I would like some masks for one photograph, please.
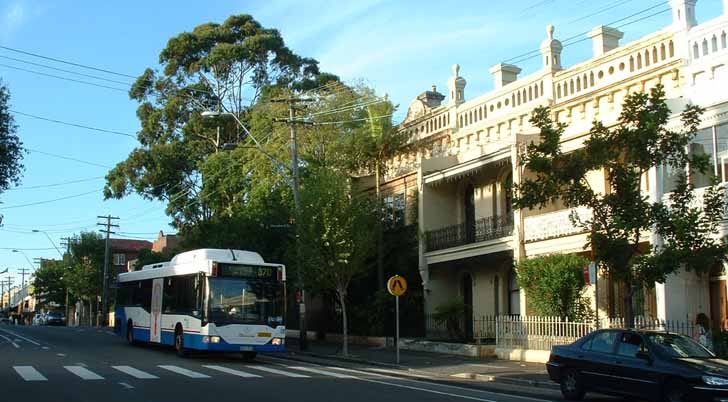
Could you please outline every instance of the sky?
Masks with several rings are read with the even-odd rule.
[[[363,81],[400,105],[394,122],[403,118],[410,102],[419,94],[435,85],[445,94],[454,63],[461,65],[460,74],[467,79],[466,100],[492,90],[491,66],[537,49],[545,38],[547,24],[555,25],[555,37],[563,39],[587,32],[597,25],[621,26],[625,34],[621,44],[632,41],[672,23],[666,0],[523,0],[501,1],[367,0],[334,1],[314,0],[209,0],[204,2],[189,0],[103,2],[87,0],[0,0],[0,46],[7,47],[137,77],[146,67],[158,68],[158,56],[169,38],[207,22],[223,22],[229,15],[249,13],[266,27],[279,29],[287,45],[299,55],[318,59],[321,69],[338,75],[346,81]],[[140,126],[135,112],[138,105],[127,97],[124,87],[133,79],[65,65],[0,48],[0,78],[11,90],[11,104],[24,146],[31,151],[24,157],[25,172],[20,186],[0,194],[0,214],[4,214],[4,226],[0,228],[0,273],[8,266],[18,284],[17,268],[30,268],[33,258],[53,258],[59,256],[50,241],[59,246],[60,238],[85,230],[98,230],[96,216],[109,214],[120,217],[117,237],[153,240],[160,230],[173,234],[163,204],[132,196],[119,200],[102,200],[103,176],[138,144],[134,136]],[[563,48],[562,64],[565,68],[590,58],[592,43],[588,40]],[[721,0],[698,0],[697,19],[702,23],[723,13]],[[130,136],[94,131],[33,118],[26,114],[124,133]],[[540,57],[518,62],[523,77],[540,69]],[[103,77],[116,83],[47,69],[45,65]],[[18,68],[109,86],[104,88],[20,70]]]

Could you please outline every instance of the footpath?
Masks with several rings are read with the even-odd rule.
[[[384,371],[388,369],[404,372],[416,377],[455,381],[460,380],[469,380],[473,382],[493,384],[506,384],[520,387],[537,388],[541,390],[557,390],[558,385],[550,381],[544,364],[509,361],[494,359],[476,359],[445,354],[404,350],[400,350],[400,363],[396,364],[396,356],[394,348],[350,345],[348,357],[342,356],[340,343],[310,341],[306,351],[300,351],[297,339],[287,339],[287,357],[311,361],[321,364],[329,364],[333,361],[379,367]]]

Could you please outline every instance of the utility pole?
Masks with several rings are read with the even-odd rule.
[[[21,289],[25,287],[25,275],[29,273],[29,269],[25,268],[18,268],[18,272],[21,276]]]
[[[70,326],[71,324],[70,310],[69,301],[69,292],[68,287],[64,282],[65,288],[65,308],[66,326]],[[61,246],[66,246],[66,253],[63,257],[64,261],[66,255],[70,255],[70,250],[72,239],[71,237],[62,237],[61,240]]]
[[[288,103],[289,107],[289,117],[286,119],[274,119],[275,122],[284,122],[288,124],[290,128],[291,154],[292,160],[291,165],[292,187],[294,198],[294,216],[297,217],[300,212],[299,162],[298,157],[297,126],[300,124],[311,125],[312,123],[301,120],[296,120],[296,105],[299,103],[314,102],[314,99],[306,98],[296,98],[292,96],[288,98],[274,99],[270,102],[279,103]],[[302,351],[308,349],[307,338],[307,331],[305,301],[305,289],[301,272],[302,266],[300,256],[300,244],[299,239],[298,226],[294,225],[297,268],[297,280],[301,295],[299,305],[299,346]]]
[[[105,216],[97,216],[97,218],[106,220],[106,223],[96,223],[100,226],[105,226],[105,229],[101,229],[100,232],[105,233],[105,249],[102,285],[102,294],[101,323],[105,326],[107,321],[108,295],[108,277],[110,253],[110,235],[116,233],[111,231],[111,228],[118,228],[119,224],[112,224],[112,220],[118,220],[120,217],[113,217],[110,215]]]

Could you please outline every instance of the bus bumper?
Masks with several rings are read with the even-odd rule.
[[[185,334],[185,346],[192,349],[209,351],[230,352],[264,352],[268,353],[285,352],[285,341],[280,345],[274,345],[270,343],[262,345],[244,344],[231,344],[226,342],[222,337],[218,343],[205,342],[204,340],[205,336],[199,335]]]

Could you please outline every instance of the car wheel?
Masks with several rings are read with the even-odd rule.
[[[179,326],[178,328],[175,332],[175,348],[178,356],[181,357],[187,357],[188,355],[188,351],[185,347],[184,342],[184,335],[183,331]]]
[[[561,377],[560,386],[561,392],[565,399],[570,400],[575,400],[577,401],[583,399],[585,392],[582,380],[580,374],[576,370],[568,369],[562,373]]]
[[[687,402],[687,391],[688,389],[684,382],[677,380],[673,380],[666,384],[663,390],[663,398],[665,402]]]

